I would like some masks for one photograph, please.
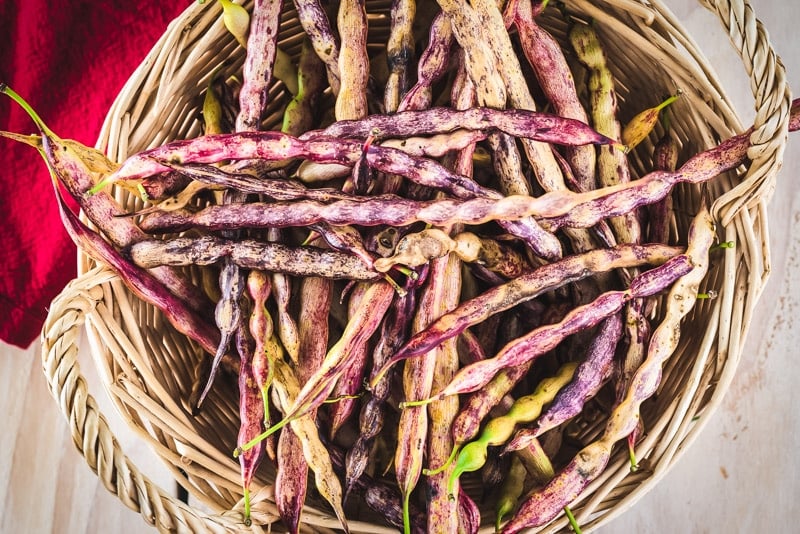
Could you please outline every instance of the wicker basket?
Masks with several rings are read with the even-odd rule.
[[[192,386],[194,362],[202,356],[152,308],[132,296],[114,274],[81,255],[80,274],[53,303],[42,336],[44,370],[51,389],[71,427],[75,443],[104,484],[129,507],[141,513],[146,522],[164,531],[260,531],[263,524],[280,531],[269,471],[260,471],[253,507],[254,526],[247,529],[242,522],[242,498],[238,466],[229,453],[237,431],[235,394],[233,388],[215,387],[200,417],[191,416],[187,400]],[[661,479],[701,429],[725,393],[737,366],[750,317],[770,269],[765,205],[782,160],[790,101],[781,66],[750,6],[743,0],[709,0],[700,2],[716,13],[728,31],[750,78],[757,112],[749,165],[713,181],[709,188],[722,239],[736,242],[712,268],[705,287],[718,291],[718,298],[700,303],[684,324],[680,347],[667,364],[659,394],[643,406],[644,438],[637,451],[649,468],[630,472],[626,451],[619,449],[606,470],[571,506],[586,532],[621,514]],[[720,84],[692,40],[661,1],[604,0],[599,7],[593,0],[575,0],[569,4],[573,12],[597,21],[617,80],[622,121],[647,106],[649,96],[684,92],[672,115],[672,131],[688,155],[743,130]],[[220,23],[218,6],[194,3],[168,30],[123,89],[107,118],[98,145],[119,162],[129,154],[178,138],[187,138],[200,134],[197,105],[210,74],[223,60],[231,73],[239,69],[244,55]],[[148,480],[120,449],[89,391],[77,363],[79,331],[84,327],[105,388],[126,422],[146,441],[191,494],[193,506],[187,506]],[[699,201],[698,187],[679,187],[675,194],[678,227],[684,230]],[[373,43],[383,43],[390,0],[367,1]],[[291,53],[298,54],[302,32],[293,9],[286,9],[279,44]],[[339,523],[327,511],[307,506],[303,524],[311,531],[334,531]],[[374,524],[366,514],[350,521],[351,532],[391,532]],[[565,40],[563,21],[545,16],[542,23],[560,40]],[[636,174],[648,166],[646,155],[631,157]],[[138,200],[119,190],[118,199],[132,209]],[[566,527],[563,517],[540,531],[552,532]],[[285,95],[277,83],[273,98],[279,106]],[[647,154],[653,146],[645,144],[639,154]]]

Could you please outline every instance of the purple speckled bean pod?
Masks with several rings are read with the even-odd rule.
[[[179,231],[193,228],[210,230],[305,226],[321,222],[326,222],[333,225],[353,225],[373,226],[384,225],[402,227],[419,221],[439,226],[455,223],[479,224],[491,221],[500,204],[500,211],[508,213],[507,207],[515,200],[528,205],[527,200],[516,197],[507,201],[479,198],[464,200],[450,199],[434,201],[414,201],[391,195],[372,197],[361,197],[357,200],[342,200],[328,204],[312,201],[262,203],[258,202],[228,206],[212,205],[193,213],[185,211],[161,212],[150,213],[143,217],[140,226],[146,232],[162,233],[166,231]]]
[[[251,372],[256,385],[260,391],[263,403],[262,418],[265,426],[270,426],[269,395],[273,370],[272,360],[282,357],[282,351],[274,336],[274,325],[266,304],[272,290],[272,285],[267,274],[259,270],[251,270],[247,276],[247,291],[251,304],[251,312],[247,325],[250,336],[254,342],[253,354],[250,362]],[[274,461],[276,456],[275,439],[269,439],[265,444],[268,457]],[[259,429],[254,435],[248,438],[245,442],[261,432]]]
[[[649,264],[660,264],[680,253],[680,249],[658,245],[621,245],[612,249],[600,249],[568,257],[554,263],[544,265],[504,284],[493,287],[482,294],[462,303],[453,311],[442,316],[423,331],[415,335],[398,353],[393,360],[426,352],[443,340],[459,334],[467,328],[483,321],[495,314],[571,282],[582,279],[594,274],[620,268]]]
[[[573,119],[589,124],[589,118],[578,97],[574,79],[561,47],[551,34],[536,23],[535,18],[542,10],[542,4],[536,1],[536,6],[531,6],[531,0],[514,0],[507,4],[505,13],[506,25],[512,24],[516,27],[522,50],[532,68],[542,90],[556,115]],[[567,158],[578,181],[584,190],[596,189],[595,170],[596,158],[594,146],[585,146],[571,147],[566,151]]]
[[[408,154],[397,148],[379,146],[372,142],[366,151],[363,142],[342,139],[322,138],[306,141],[278,132],[243,132],[232,134],[221,134],[174,142],[131,156],[105,183],[121,180],[140,179],[169,169],[183,163],[217,163],[227,159],[240,160],[255,159],[278,160],[293,158],[303,158],[320,163],[335,163],[353,166],[363,157],[370,167],[383,172],[402,175],[422,185],[437,188],[457,197],[488,196],[501,199],[501,194],[481,186],[471,179],[448,170],[434,160]],[[228,180],[237,180],[247,187],[259,187],[251,180],[242,176],[228,176]],[[209,171],[207,179],[224,180],[223,174]],[[457,142],[460,137],[453,137]]]
[[[636,181],[586,192],[554,191],[538,197],[512,196],[497,199],[481,198],[417,202],[391,197],[376,197],[357,202],[343,200],[324,205],[310,201],[292,203],[288,214],[278,214],[278,203],[269,205],[269,213],[260,214],[260,220],[253,218],[259,211],[255,203],[242,207],[245,212],[236,212],[228,223],[232,227],[253,226],[257,227],[303,225],[323,220],[336,224],[361,224],[368,225],[385,224],[401,226],[420,221],[436,225],[457,224],[478,224],[497,219],[512,220],[532,216],[539,218],[552,231],[564,226],[592,227],[605,218],[623,214],[643,205],[659,201],[670,192],[673,186],[680,182],[703,183],[745,162],[749,142],[747,134],[741,134],[694,156],[675,172],[655,171]],[[201,215],[220,210],[240,208],[236,206],[211,206],[195,215],[175,214],[152,214],[140,223],[143,230],[150,217],[161,216],[172,220],[173,228],[180,226],[174,221],[181,221],[185,228],[196,225],[212,229],[221,229],[225,227],[217,214],[206,223]]]
[[[339,430],[347,421],[357,406],[357,399],[353,398],[363,387],[370,345],[365,343],[354,346],[348,358],[349,362],[339,377],[331,394],[335,401],[329,405],[329,431],[330,439],[333,440]],[[357,321],[360,319],[355,315],[360,312],[359,304],[368,286],[362,283],[354,286],[350,291],[348,303],[348,321]]]
[[[329,18],[320,0],[293,0],[300,23],[311,41],[313,48],[326,67],[330,86],[334,95],[339,93],[340,80],[339,65],[339,46],[338,41],[332,29]]]
[[[302,443],[294,432],[289,428],[281,432],[277,440],[275,491],[275,502],[281,519],[292,534],[300,534],[302,509],[305,504],[307,489],[308,465],[302,453]]]
[[[248,239],[233,240],[208,235],[195,238],[183,237],[160,240],[141,241],[122,250],[134,263],[145,268],[160,265],[181,266],[214,264],[223,261],[229,261],[240,267],[301,276],[318,276],[334,279],[375,280],[382,275],[365,263],[363,258],[348,253],[311,247],[293,247],[281,244]]]
[[[593,397],[611,375],[615,350],[622,333],[622,316],[618,313],[611,316],[602,323],[587,352],[586,358],[580,363],[571,382],[561,390],[531,426],[518,430],[504,449],[504,453],[525,448],[542,434],[580,413],[586,401]]]
[[[463,403],[460,412],[450,427],[454,442],[458,445],[468,442],[477,435],[483,420],[492,410],[498,407],[505,410],[509,410],[514,401],[508,395],[521,379],[526,376],[534,362],[530,361],[506,368],[497,373],[487,385],[480,390],[473,393]],[[556,322],[562,320],[567,311],[564,305],[549,305],[545,311],[538,315],[533,327]],[[485,357],[475,361],[485,361]]]
[[[411,494],[417,485],[422,474],[426,444],[430,421],[427,406],[416,406],[401,411],[397,433],[404,438],[398,441],[394,457],[395,475],[403,500],[404,513],[407,518]],[[418,306],[412,322],[412,329],[417,331],[422,329],[443,312],[441,308],[449,283],[443,275],[447,272],[448,256],[431,261],[428,285],[423,287]],[[437,351],[432,351],[406,363],[402,376],[402,390],[404,398],[411,400],[423,399],[430,395],[436,366]]]
[[[458,534],[478,534],[481,524],[481,517],[480,510],[476,502],[464,491],[459,491],[458,498],[458,507],[459,513],[458,517],[459,523]]]
[[[300,281],[298,322],[299,330],[298,365],[296,366],[298,378],[304,383],[321,364],[328,346],[328,318],[332,296],[332,284],[330,280],[317,277],[305,277]],[[276,503],[282,518],[293,529],[299,528],[301,513],[307,491],[308,463],[303,455],[302,444],[290,427],[284,429],[278,438],[277,472],[275,478],[275,487]],[[308,415],[312,418],[316,417],[317,410],[312,410]]]
[[[332,284],[330,280],[317,277],[303,277],[300,282],[298,323],[299,327],[298,365],[296,367],[299,381],[305,382],[321,364],[326,353],[329,336],[328,318],[332,296]],[[275,483],[276,504],[283,520],[294,533],[299,529],[301,512],[306,499],[309,467],[304,456],[299,438],[290,428],[284,428],[278,439],[277,469]],[[316,417],[317,410],[313,410],[307,415],[312,418]]]
[[[552,230],[566,226],[584,227],[606,218],[622,215],[642,206],[659,201],[671,192],[673,186],[679,183],[700,183],[708,181],[722,173],[733,169],[746,162],[749,141],[748,132],[727,139],[715,147],[699,153],[688,160],[675,172],[656,170],[638,180],[601,189],[607,193],[588,201],[575,206],[568,213],[541,221]]]
[[[667,195],[660,201],[649,205],[647,210],[648,220],[647,234],[649,242],[668,242],[669,238],[672,213],[672,195]],[[653,168],[671,172],[676,170],[679,150],[676,140],[667,132],[656,144],[653,151]]]
[[[345,475],[346,495],[353,488],[366,469],[372,444],[384,425],[384,413],[390,392],[391,374],[387,374],[368,392],[359,416],[359,434],[351,448],[347,451]],[[374,351],[372,361],[373,375],[408,337],[407,327],[415,309],[417,289],[427,279],[426,270],[416,280],[408,278],[405,289],[405,294],[396,297],[387,313],[381,326],[380,336]]]
[[[429,464],[438,466],[446,462],[454,446],[450,429],[459,409],[459,400],[454,397],[427,406],[429,421],[425,455]],[[428,495],[428,526],[430,531],[455,532],[458,528],[461,511],[458,503],[452,501],[446,493],[449,470],[428,474],[425,481]],[[431,390],[437,390],[447,384],[455,375],[460,365],[457,350],[457,339],[453,338],[438,347],[435,353],[435,360]],[[437,313],[454,308],[458,303],[461,292],[461,260],[456,256],[451,254],[441,275],[444,279],[441,301]]]
[[[57,179],[77,202],[88,219],[116,246],[124,246],[145,239],[145,235],[130,218],[120,216],[127,214],[110,194],[103,192],[92,195],[86,194],[95,185],[90,167],[111,170],[114,165],[101,153],[71,140],[62,140],[40,124],[43,152]],[[184,275],[168,267],[155,267],[150,274],[181,300],[185,301],[189,307],[199,311],[210,308],[211,303],[204,293],[188,281]]]
[[[252,342],[247,333],[247,328],[244,323],[240,321],[235,333],[235,344],[240,357],[240,367],[238,383],[239,389],[239,406],[240,426],[237,438],[237,445],[242,445],[261,433],[264,425],[264,420],[262,394],[257,382],[252,365],[253,361],[253,349]],[[256,471],[261,463],[265,455],[265,444],[263,443],[239,455],[238,458],[240,465],[245,504],[245,524],[250,524],[250,494],[249,489]]]
[[[444,76],[447,70],[454,39],[449,19],[441,12],[435,16],[430,25],[428,44],[418,63],[417,78],[416,84],[410,88],[401,101],[397,111],[418,110],[429,108],[432,100],[432,85]]]
[[[214,354],[219,344],[220,334],[217,328],[200,316],[184,302],[171,293],[154,277],[147,271],[133,264],[97,233],[85,226],[75,214],[71,212],[59,194],[58,196],[60,214],[66,230],[76,245],[93,258],[106,264],[114,270],[125,284],[136,296],[160,310],[177,331],[196,341],[208,354]],[[238,372],[238,363],[228,355],[222,360],[225,367]]]
[[[463,367],[449,385],[432,398],[437,399],[452,395],[472,392],[486,385],[497,372],[506,367],[534,359],[552,349],[568,336],[597,324],[604,319],[617,312],[631,299],[654,295],[668,287],[678,278],[689,272],[693,268],[692,259],[683,253],[671,259],[660,266],[645,272],[635,278],[627,290],[605,292],[589,304],[583,305],[574,309],[559,323],[540,327],[507,344],[495,357]]]
[[[267,105],[268,93],[272,80],[272,72],[277,50],[277,41],[279,33],[280,19],[283,4],[283,0],[255,0],[250,19],[249,35],[247,41],[247,51],[242,69],[242,85],[239,91],[239,102],[240,108],[236,122],[236,131],[252,131],[259,130],[263,112]]]
[[[557,115],[520,109],[501,110],[485,107],[473,107],[463,110],[455,110],[451,108],[437,107],[424,110],[409,110],[390,115],[371,115],[361,120],[341,120],[322,130],[314,130],[300,136],[301,140],[337,137],[364,139],[372,135],[378,139],[399,138],[446,133],[460,129],[487,131],[498,130],[511,136],[568,146],[596,144],[600,145],[619,144],[614,140],[599,134],[581,121],[561,117]]]
[[[689,230],[687,252],[683,257],[691,259],[691,269],[675,282],[666,299],[665,317],[654,332],[648,345],[647,358],[637,371],[628,387],[624,399],[615,406],[599,439],[583,448],[548,484],[528,495],[511,520],[502,529],[502,534],[515,534],[529,528],[545,524],[557,516],[563,508],[575,500],[591,481],[601,474],[609,462],[613,445],[630,434],[641,421],[639,406],[655,393],[660,383],[663,363],[671,356],[677,347],[680,336],[680,323],[695,305],[700,284],[705,277],[709,266],[709,250],[716,238],[714,223],[704,206],[695,217]]]
[[[318,407],[327,399],[334,387],[337,380],[348,366],[355,347],[366,343],[378,327],[394,295],[394,290],[387,282],[377,281],[370,284],[361,300],[357,316],[362,320],[349,322],[338,341],[329,349],[320,365],[303,385],[293,402],[284,412],[284,418],[262,434],[258,439],[264,439],[287,424],[307,414]]]
[[[302,199],[307,199],[322,202],[328,202],[341,199],[352,199],[353,195],[331,188],[309,188],[298,181],[267,178],[244,172],[230,172],[210,164],[200,163],[189,163],[183,164],[167,160],[158,160],[159,164],[173,169],[194,180],[212,185],[235,189],[241,192],[264,195],[273,199],[284,201]]]

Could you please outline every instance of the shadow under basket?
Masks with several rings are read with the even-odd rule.
[[[135,297],[112,271],[81,254],[79,276],[53,301],[42,336],[44,369],[51,391],[63,410],[78,448],[109,490],[161,532],[284,531],[274,501],[274,470],[265,461],[252,487],[252,525],[246,528],[239,465],[232,455],[238,432],[238,396],[235,378],[221,374],[199,414],[193,416],[190,402],[198,361],[209,356],[173,328],[156,309]],[[682,324],[679,348],[665,364],[659,392],[642,405],[643,435],[635,450],[642,468],[632,473],[625,444],[619,443],[606,470],[570,505],[585,533],[608,522],[631,506],[665,475],[704,425],[724,395],[735,372],[751,316],[769,272],[766,204],[783,157],[790,100],[780,64],[750,6],[741,0],[705,0],[702,4],[716,13],[739,50],[752,85],[757,112],[747,165],[714,179],[703,187],[681,184],[674,189],[673,239],[683,236],[704,192],[710,196],[720,240],[736,243],[713,256],[711,268],[700,290],[717,297],[699,302]],[[710,66],[671,12],[659,1],[609,0],[602,2],[578,0],[568,3],[572,16],[593,22],[603,42],[618,94],[619,120],[623,123],[652,104],[653,95],[683,94],[672,109],[670,131],[680,147],[683,159],[743,130]],[[217,2],[193,3],[169,28],[125,86],[110,111],[97,145],[116,161],[171,140],[196,137],[202,133],[200,107],[209,79],[217,69],[230,76],[240,72],[245,53],[223,27]],[[155,486],[122,452],[90,392],[77,363],[80,339],[86,339],[105,389],[127,424],[147,442],[191,496],[188,506],[167,490]],[[378,58],[385,48],[390,26],[391,1],[367,1],[370,55]],[[341,525],[323,501],[310,497],[302,517],[302,532],[337,532]],[[286,3],[278,43],[292,58],[298,58],[304,34],[293,5]],[[364,506],[351,504],[346,511],[351,533],[395,532]],[[651,168],[653,141],[664,132],[660,127],[630,154],[632,175],[639,178]],[[277,129],[290,96],[281,82],[274,82],[264,126]],[[567,24],[557,9],[547,8],[538,20],[568,50]],[[113,193],[126,210],[141,209],[141,199],[118,187]],[[568,531],[567,519],[563,516],[533,532]],[[585,437],[602,430],[603,420],[593,421],[584,413]],[[493,531],[494,517],[490,507],[485,511],[483,531]]]

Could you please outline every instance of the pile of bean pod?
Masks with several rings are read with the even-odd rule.
[[[270,462],[275,473],[274,497],[284,528],[297,533],[308,494],[323,499],[347,531],[346,504],[361,499],[382,520],[410,532],[475,532],[487,522],[506,534],[547,523],[562,513],[603,470],[618,447],[634,449],[643,426],[639,408],[659,388],[662,365],[677,348],[681,324],[701,294],[717,235],[705,201],[694,214],[687,235],[678,235],[670,194],[678,183],[703,184],[747,162],[747,132],[681,161],[666,119],[676,95],[667,95],[624,125],[618,122],[614,80],[595,27],[564,12],[570,42],[562,45],[536,21],[545,6],[532,0],[510,0],[500,12],[496,2],[445,0],[418,10],[414,0],[393,1],[386,47],[379,55],[366,49],[368,22],[362,1],[342,0],[335,9],[317,0],[296,0],[295,6],[306,34],[301,54],[293,59],[276,45],[282,2],[256,2],[252,12],[224,1],[225,22],[246,51],[243,69],[234,76],[212,76],[201,104],[204,136],[169,142],[113,163],[98,151],[58,137],[28,108],[41,133],[32,137],[3,133],[40,150],[51,170],[65,227],[86,254],[109,265],[138,297],[158,308],[176,329],[206,351],[192,403],[198,411],[220,380],[238,382],[241,429],[230,449],[241,465],[246,522],[250,522],[249,495],[259,467]],[[630,150],[653,133],[659,120],[665,133],[654,145],[650,172],[636,179],[628,168]],[[137,213],[126,212],[110,193],[112,183],[150,202]],[[287,95],[279,126],[269,124],[264,114],[276,86]],[[589,440],[578,439],[574,431],[585,418],[603,422]],[[94,225],[86,226],[61,196],[67,191]],[[578,84],[566,56],[575,57],[586,74]],[[193,283],[185,272],[200,266],[202,283]],[[10,87],[1,91],[28,107]]]

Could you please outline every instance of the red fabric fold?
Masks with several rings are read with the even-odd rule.
[[[180,14],[192,2],[157,2],[150,0],[135,2],[100,2],[53,0],[0,0],[0,78],[28,101],[57,135],[91,145],[95,143],[106,113],[126,81],[165,31],[169,22]],[[33,149],[0,137],[0,210],[3,220],[0,243],[4,258],[0,265],[0,340],[25,348],[38,336],[51,301],[76,274],[77,250],[62,227],[47,168],[38,153]],[[20,133],[35,133],[34,125],[24,112],[4,95],[0,100],[0,129]]]

